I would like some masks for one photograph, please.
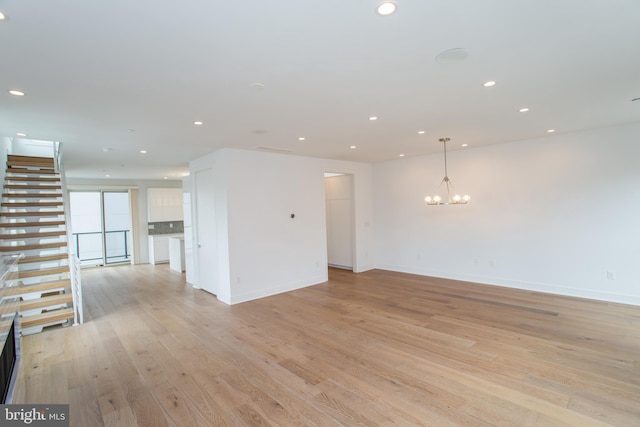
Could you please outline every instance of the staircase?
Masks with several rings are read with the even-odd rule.
[[[23,334],[37,333],[48,327],[60,325],[67,326],[74,323],[75,313],[67,244],[67,237],[61,179],[52,158],[9,155],[0,209],[0,255],[24,254],[17,262],[17,268],[5,277],[6,287],[2,289],[0,296],[3,301],[0,315],[7,316],[18,311],[20,315],[20,323]]]

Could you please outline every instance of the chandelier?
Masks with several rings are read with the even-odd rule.
[[[452,182],[448,176],[447,165],[447,152],[446,145],[450,138],[440,138],[439,141],[443,143],[444,149],[444,168],[445,174],[434,195],[425,197],[425,202],[429,205],[467,204],[470,199],[470,195],[465,195],[461,196],[455,192]]]

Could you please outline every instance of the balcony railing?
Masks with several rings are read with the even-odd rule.
[[[131,230],[104,231],[106,244],[103,247],[102,231],[92,232],[72,233],[75,244],[75,253],[81,262],[94,261],[101,260],[108,264],[110,260],[118,259],[118,261],[129,261],[130,255],[128,241],[128,234]],[[117,235],[115,233],[122,234],[122,244],[113,244],[112,240],[108,239],[107,235]],[[99,236],[90,241],[80,238],[83,236]],[[82,246],[80,240],[85,240]],[[95,258],[96,254],[102,254]],[[116,237],[116,242],[120,238]]]

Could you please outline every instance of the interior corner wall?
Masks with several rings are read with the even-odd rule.
[[[390,270],[640,305],[640,166],[639,123],[577,133],[559,134],[537,139],[448,152],[449,175],[459,192],[471,194],[469,205],[449,206],[426,206],[423,198],[434,191],[443,176],[442,154],[384,162],[374,165],[376,243],[376,267]]]
[[[372,166],[367,164],[234,149],[224,149],[189,163],[193,178],[194,171],[216,161],[224,165],[224,176],[217,181],[216,216],[224,212],[224,217],[216,218],[216,222],[227,223],[228,261],[218,263],[219,270],[226,270],[229,286],[229,296],[217,295],[222,301],[233,304],[292,290],[326,281],[328,277],[324,183],[324,172],[328,171],[349,173],[354,175],[355,233],[356,249],[354,271],[363,271],[373,267],[372,186]],[[197,224],[194,224],[194,235],[198,236]],[[219,199],[224,199],[224,206],[217,205]],[[216,191],[214,182],[210,191]]]

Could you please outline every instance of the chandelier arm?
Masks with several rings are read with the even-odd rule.
[[[452,191],[455,195],[455,190],[453,184],[450,179],[447,179],[447,194],[448,202],[451,203],[452,201],[451,197],[451,193]]]

